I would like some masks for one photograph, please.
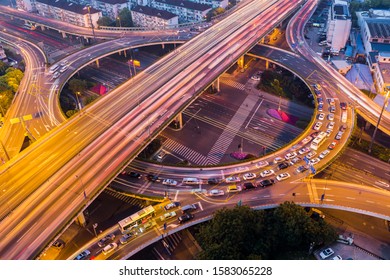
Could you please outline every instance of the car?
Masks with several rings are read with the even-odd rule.
[[[106,255],[115,250],[118,246],[118,244],[116,243],[110,243],[110,244],[105,247],[104,247],[102,251],[104,255]]]
[[[269,165],[269,162],[267,161],[261,161],[257,163],[256,166],[258,168],[262,168]]]
[[[243,179],[246,180],[250,180],[256,178],[256,174],[252,173],[247,173],[243,175]]]
[[[330,256],[334,254],[334,251],[330,248],[328,248],[326,249],[321,252],[320,253],[320,257],[323,259],[325,259]]]
[[[163,152],[159,152],[161,153],[157,154],[156,158],[159,160],[162,160],[164,156],[164,153]]]
[[[340,126],[339,131],[343,132],[347,129],[347,125],[345,124],[344,124]]]
[[[305,145],[310,142],[313,138],[312,136],[308,136],[304,138],[301,142],[304,146]]]
[[[333,260],[342,260],[342,257],[340,255],[336,255],[336,256],[331,259]]]
[[[342,110],[346,110],[347,108],[347,103],[346,102],[342,102],[340,103],[340,107]]]
[[[317,153],[315,151],[311,151],[310,153],[306,155],[306,158],[309,159],[313,158]]]
[[[321,85],[319,84],[315,84],[313,85],[315,89],[320,90],[322,89]]]
[[[209,191],[206,194],[206,196],[223,196],[225,194],[223,190],[215,189],[213,189]]]
[[[334,113],[329,113],[327,117],[329,121],[333,121],[334,119]]]
[[[331,151],[327,149],[325,150],[319,154],[319,158],[322,159],[326,157],[330,152]]]
[[[317,98],[318,104],[323,105],[323,99],[324,98],[321,97]]]
[[[120,239],[119,241],[121,244],[125,244],[129,242],[130,240],[134,235],[133,233],[127,233],[129,234],[124,234]]]
[[[55,72],[52,77],[53,79],[57,79],[60,75],[60,72]]]
[[[145,231],[153,226],[153,223],[150,221],[147,222],[143,225],[144,226],[139,228],[139,229],[141,233]]]
[[[323,111],[323,104],[319,104],[317,108],[318,111],[321,112]]]
[[[316,157],[318,158],[314,158],[310,160],[310,162],[312,165],[316,165],[319,161],[320,163],[320,158]]]
[[[334,141],[330,144],[329,144],[328,148],[329,150],[333,150],[337,144],[337,141]]]
[[[309,165],[302,165],[300,166],[296,169],[297,174],[298,173],[301,173],[309,169]]]
[[[285,172],[286,173],[282,173],[278,175],[277,175],[276,179],[279,181],[285,180],[291,177],[289,173]]]
[[[89,250],[85,250],[82,252],[73,259],[76,260],[84,260],[88,258],[89,255],[90,257],[91,253]]]
[[[293,158],[291,161],[290,159],[290,164],[293,165],[297,163],[302,160],[301,157],[297,157]]]
[[[181,224],[190,220],[194,218],[194,215],[189,213],[188,213],[184,215],[183,215],[178,218],[179,223]]]
[[[331,113],[335,113],[336,110],[335,106],[331,106],[330,105],[329,110]]]
[[[271,175],[275,174],[273,170],[272,169],[270,170],[265,170],[260,173],[260,176],[263,177],[271,176]]]
[[[336,123],[332,121],[328,123],[327,128],[333,130],[335,124]]]
[[[329,137],[333,131],[332,129],[327,129],[325,132],[327,137]]]
[[[329,105],[334,106],[335,105],[335,101],[334,98],[328,98],[327,100],[329,104]]]
[[[122,175],[128,175],[130,177],[139,179],[143,176],[139,173],[135,172],[131,171],[131,172],[124,171],[123,170]]]
[[[241,186],[233,185],[229,185],[227,188],[227,192],[230,193],[238,192],[242,191],[242,187]]]
[[[314,130],[319,131],[322,125],[322,122],[317,122],[313,127]]]
[[[175,208],[179,206],[180,206],[180,202],[172,202],[164,206],[165,211],[166,210],[169,210],[173,208]]]
[[[68,63],[68,60],[63,60],[60,64],[60,66],[64,66],[68,65],[69,61]]]
[[[254,75],[250,77],[252,78],[251,79],[255,81],[260,81],[260,76]]]
[[[284,161],[284,158],[280,157],[276,157],[273,162],[276,164],[277,163]]]
[[[321,97],[322,95],[322,94],[319,90],[315,89],[314,88],[315,94],[318,96],[316,97]]]
[[[152,182],[157,182],[159,179],[157,175],[149,174],[148,174],[146,178],[148,178],[146,179]]]
[[[285,169],[289,167],[289,164],[287,162],[283,162],[279,164],[278,165],[278,169],[280,170]]]
[[[319,114],[318,114],[317,118],[320,120],[324,120],[325,116],[325,113],[321,113]]]
[[[298,153],[302,155],[303,154],[310,152],[310,148],[308,147],[302,147],[304,148],[300,149]]]
[[[65,242],[63,240],[59,239],[55,241],[54,241],[52,245],[52,247],[53,247],[60,250],[61,249],[65,246]]]
[[[221,181],[220,179],[216,178],[209,178],[208,180],[208,184],[211,185],[216,185],[220,183]]]
[[[272,179],[264,179],[266,180],[259,181],[257,182],[257,186],[260,187],[267,187],[272,185],[275,184],[274,180]]]
[[[164,185],[175,186],[179,183],[177,181],[170,179],[164,179],[162,183]]]
[[[104,247],[108,242],[112,241],[115,237],[116,236],[112,233],[107,235],[98,242],[98,246],[100,247]]]
[[[61,72],[59,73],[64,73],[68,68],[68,66],[66,65],[64,66],[59,70]]]
[[[163,221],[171,218],[176,216],[176,212],[174,211],[170,212],[168,212],[161,216],[160,215],[160,220]]]
[[[295,152],[290,152],[292,153],[288,153],[285,155],[285,159],[287,160],[295,158],[297,155],[297,153]]]
[[[256,188],[256,187],[253,183],[249,182],[246,183],[245,182],[241,188],[244,190],[247,190]]]
[[[335,138],[336,140],[340,140],[342,137],[343,133],[344,132],[340,131],[336,134]]]
[[[228,183],[236,182],[240,182],[241,180],[239,177],[235,176],[231,176],[226,178],[225,177],[225,182]]]

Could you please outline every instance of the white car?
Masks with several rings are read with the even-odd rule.
[[[288,153],[285,155],[285,159],[288,160],[295,158],[297,155],[297,153],[295,152],[290,152],[292,153]]]
[[[110,244],[105,247],[104,247],[102,251],[104,255],[106,255],[113,251],[114,250],[118,247],[118,244],[116,243],[110,243]]]
[[[164,185],[175,186],[179,183],[178,182],[174,180],[170,179],[166,179],[164,180],[163,180],[162,184]]]
[[[329,137],[333,131],[332,129],[327,129],[325,132],[327,137]]]
[[[303,148],[299,150],[299,154],[302,154],[300,155],[310,152],[310,148],[308,147],[303,147]]]
[[[235,176],[230,176],[232,177],[227,177],[225,180],[226,183],[239,182],[241,181],[239,177]]]
[[[274,162],[275,164],[281,162],[285,161],[284,160],[284,158],[280,157],[276,157],[274,160]]]
[[[178,202],[172,202],[164,206],[165,211],[166,210],[169,210],[176,207],[180,206],[180,203]]]
[[[328,123],[327,128],[333,130],[335,124],[336,123],[332,121]]]
[[[262,172],[260,174],[261,177],[265,177],[270,176],[274,174],[275,174],[273,170],[272,169],[270,170],[265,170]]]
[[[333,257],[333,260],[342,260],[342,257],[339,255],[335,255],[337,256]]]
[[[305,156],[307,157],[305,158],[309,159],[313,158],[317,153],[314,151],[311,152]]]
[[[316,157],[318,158],[314,158],[310,160],[310,163],[313,165],[318,164],[316,163],[320,162],[320,158]]]
[[[160,220],[163,221],[165,220],[176,216],[176,212],[174,211],[166,213],[160,217]]]
[[[267,161],[261,161],[257,163],[256,166],[257,168],[261,168],[269,165],[269,162]]]
[[[291,177],[289,173],[285,172],[287,173],[284,173],[277,175],[276,179],[279,181],[285,180]]]
[[[319,131],[322,125],[322,122],[317,122],[313,127],[314,130]]]
[[[320,153],[319,158],[322,159],[326,157],[330,152],[330,150],[326,149],[328,150],[324,150],[324,151]]]
[[[65,72],[68,68],[68,66],[66,65],[64,66],[60,69],[61,74],[62,73]]]
[[[57,79],[60,75],[60,73],[59,72],[55,72],[53,76],[52,75],[52,79]]]
[[[291,161],[290,159],[290,164],[293,165],[296,163],[297,163],[302,160],[301,159],[300,157],[297,157],[293,158]]]
[[[260,81],[260,76],[256,75],[252,75],[254,76],[251,76],[251,79],[255,81]]]
[[[327,117],[329,121],[333,121],[334,119],[334,113],[329,113]]]
[[[320,113],[318,116],[319,121],[320,120],[324,120],[325,117],[325,113]]]
[[[334,251],[330,248],[328,248],[326,249],[321,252],[320,253],[320,257],[323,259],[325,259],[330,256],[334,254]]]
[[[69,63],[68,62],[67,60],[63,60],[60,64],[60,66],[65,66]]]
[[[313,138],[312,136],[308,136],[302,140],[302,144],[304,145],[310,142]]]
[[[335,104],[335,100],[332,98],[328,98],[328,101],[329,105],[334,106]]]
[[[223,196],[225,194],[223,190],[215,189],[214,189],[210,190],[210,191],[206,193],[206,196]]]
[[[256,174],[252,173],[247,173],[243,175],[243,179],[246,180],[250,180],[256,178]]]

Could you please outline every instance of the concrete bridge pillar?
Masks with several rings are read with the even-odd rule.
[[[269,67],[269,60],[265,60],[265,67],[268,71]]]
[[[369,130],[370,126],[371,128],[371,123],[367,121],[366,121],[364,129],[365,131]]]
[[[41,25],[40,27],[42,31],[45,31],[45,26]]]
[[[87,226],[86,225],[86,219],[83,213],[80,213],[77,218],[76,221],[76,223],[83,227]]]
[[[95,60],[97,68],[101,68],[100,67],[99,59],[96,59],[96,62]]]
[[[65,32],[61,32],[63,38],[67,38],[67,36]]]
[[[180,130],[183,126],[182,112],[180,112],[175,118],[174,120],[175,124],[175,129]]]
[[[219,92],[220,90],[220,86],[219,77],[213,82],[212,87],[213,88],[215,92]]]
[[[124,56],[126,59],[127,55],[127,51],[126,50],[122,51],[124,52]]]
[[[165,45],[164,44],[161,45],[163,50],[164,48],[165,50]]]
[[[244,69],[244,64],[245,64],[244,60],[244,56],[241,56],[237,61],[237,62],[239,69]]]

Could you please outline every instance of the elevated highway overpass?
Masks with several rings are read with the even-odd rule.
[[[58,233],[58,228],[65,228],[71,218],[90,202],[126,163],[132,160],[166,120],[171,115],[209,84],[223,71],[233,64],[239,56],[253,47],[262,36],[292,12],[300,5],[300,1],[254,1],[206,31],[199,37],[186,44],[134,78],[134,83],[126,83],[85,110],[49,133],[2,167],[0,175],[3,189],[1,214],[2,219],[0,231],[4,237],[0,243],[0,255],[4,258],[27,258],[37,255],[44,245]],[[169,114],[160,117],[163,110],[168,110]]]

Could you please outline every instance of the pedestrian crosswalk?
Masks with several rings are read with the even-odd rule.
[[[167,139],[163,144],[163,149],[168,151],[171,153],[176,154],[186,159],[191,163],[197,165],[206,165],[207,161],[207,157],[194,150],[183,145],[171,139]]]
[[[220,78],[220,82],[229,86],[233,87],[242,91],[246,90],[245,89],[245,85],[236,81],[232,80],[230,79],[232,78],[225,77],[227,78],[221,77]]]
[[[118,192],[114,190],[106,188],[103,193],[111,196],[117,199],[132,205],[142,208],[146,207],[148,202],[147,201],[135,198],[132,197]]]
[[[170,259],[170,257],[182,240],[182,234],[181,232],[177,232],[170,235],[166,236],[157,243],[155,243],[155,245],[152,250],[152,252],[156,259],[160,259],[161,260],[166,259]]]

